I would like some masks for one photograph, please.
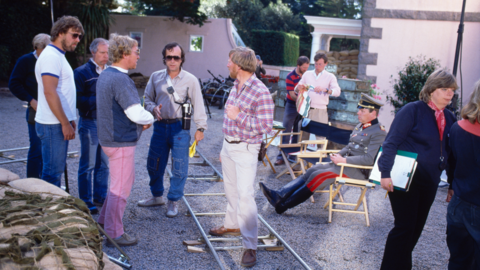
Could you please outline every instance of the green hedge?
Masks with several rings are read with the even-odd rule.
[[[269,65],[286,66],[296,66],[296,62],[299,56],[299,37],[296,35],[283,32],[262,30],[252,30],[252,48],[256,54],[260,55],[264,63]]]

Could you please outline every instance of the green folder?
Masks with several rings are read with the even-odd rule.
[[[391,176],[394,187],[393,189],[407,192],[411,184],[412,179],[416,169],[417,164],[417,160],[418,154],[412,152],[397,150],[397,154],[395,158],[394,164],[391,171]],[[374,183],[380,185],[381,174],[378,168],[378,161],[382,153],[383,149],[381,147],[376,159],[374,166],[370,175],[369,180]]]

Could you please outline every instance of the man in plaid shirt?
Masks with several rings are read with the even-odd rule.
[[[221,236],[228,234],[233,235],[242,235],[244,250],[241,265],[248,267],[255,265],[257,244],[258,230],[257,208],[254,197],[254,183],[258,161],[258,155],[263,136],[272,132],[274,105],[269,91],[261,81],[257,79],[254,73],[256,69],[256,58],[253,50],[243,47],[238,47],[229,52],[228,66],[230,77],[236,79],[225,106],[223,129],[225,137],[220,155],[224,179],[225,191],[228,202],[224,226],[210,230],[210,235]]]

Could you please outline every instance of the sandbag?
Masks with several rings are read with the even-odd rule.
[[[348,52],[350,56],[355,56],[359,55],[359,50],[351,50]]]
[[[351,62],[351,64],[358,64],[358,60],[350,60]]]
[[[43,180],[35,178],[28,178],[24,179],[21,179],[9,182],[10,186],[25,192],[49,194],[61,196],[70,196],[69,194],[60,188]]]
[[[316,53],[317,54],[321,53],[326,54],[326,51],[324,50],[317,50]]]
[[[349,56],[349,51],[341,51],[339,52],[340,56]]]
[[[69,196],[59,196],[59,192],[49,186],[56,187],[38,179],[23,179],[10,182],[17,186],[28,190],[27,184],[31,184],[30,189],[35,189],[35,193],[21,191],[11,186],[0,185],[0,191],[4,190],[0,208],[0,269],[79,269],[87,269],[92,270],[103,269],[104,264],[102,246],[103,240],[100,236],[95,222],[89,213],[88,208],[82,200]],[[45,190],[47,186],[49,193],[36,193],[40,190]]]
[[[20,178],[18,175],[8,170],[1,168],[0,169],[0,182],[8,183],[8,182],[16,180]]]

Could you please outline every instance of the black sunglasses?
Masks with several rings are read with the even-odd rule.
[[[73,39],[80,38],[78,39],[82,39],[83,35],[76,33],[75,33],[67,32],[72,35]]]
[[[178,56],[174,56],[168,55],[170,56],[166,56],[165,58],[167,61],[171,61],[172,59],[176,61],[180,61],[181,59],[182,58]]]

